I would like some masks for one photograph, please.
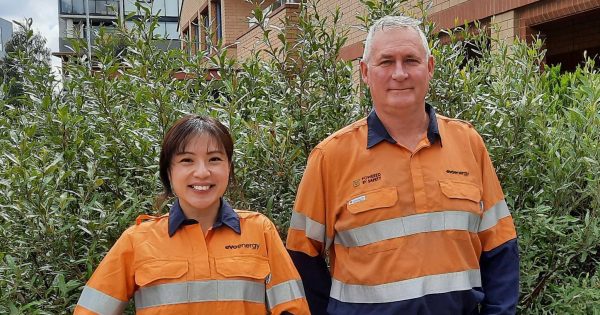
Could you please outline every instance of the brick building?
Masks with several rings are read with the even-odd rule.
[[[219,39],[224,45],[228,47],[228,56],[244,59],[256,48],[260,48],[260,39],[262,32],[250,17],[255,5],[244,0],[183,0],[179,27],[183,48],[192,54],[196,54],[200,51],[208,51],[211,45],[215,45]],[[268,15],[269,25],[283,27],[283,22],[286,18],[295,19],[299,10],[299,1],[281,0],[270,0],[264,2],[261,9]],[[295,40],[296,31],[292,28],[283,28],[289,40]],[[277,32],[273,32],[271,36],[277,36]]]
[[[600,0],[427,0],[429,18],[435,22],[437,30],[455,28],[455,23],[462,24],[478,21],[484,26],[495,26],[488,29],[502,40],[511,40],[515,37],[531,40],[535,34],[545,40],[548,63],[563,63],[563,69],[572,69],[582,60],[583,52],[587,50],[588,56],[600,55]],[[230,46],[231,56],[242,59],[246,57],[256,48],[260,48],[262,32],[258,26],[248,20],[254,6],[244,0],[182,0],[183,4],[179,28],[186,49],[192,53],[208,49],[210,44],[221,38],[223,43]],[[340,58],[353,61],[356,66],[362,54],[363,44],[366,33],[358,27],[361,23],[355,16],[364,14],[366,9],[358,0],[320,0],[318,10],[324,14],[334,11],[339,7],[343,15],[341,26],[349,30],[347,43],[340,53]],[[286,19],[293,22],[299,11],[299,1],[281,0],[264,1],[263,8],[269,15],[269,24],[276,26],[269,36],[275,37]],[[293,41],[296,35],[293,27],[282,29],[287,39]],[[199,23],[212,28],[213,38],[208,38]],[[413,7],[417,0],[409,0],[406,5],[407,9]]]

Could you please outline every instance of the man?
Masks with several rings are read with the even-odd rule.
[[[360,73],[371,92],[374,109],[369,116],[338,131],[321,142],[312,152],[299,188],[288,235],[287,247],[301,275],[312,314],[514,314],[518,298],[518,254],[515,228],[493,167],[481,137],[468,123],[436,115],[433,108],[424,101],[434,69],[434,59],[430,54],[427,41],[416,19],[399,16],[387,16],[375,22],[368,32]],[[329,259],[330,272],[324,259],[327,254]]]

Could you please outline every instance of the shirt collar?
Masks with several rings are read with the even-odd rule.
[[[367,149],[369,149],[381,142],[386,141],[395,145],[396,142],[389,134],[385,127],[377,115],[375,109],[373,109],[367,118],[368,133],[367,138]],[[441,146],[441,137],[438,126],[435,110],[431,105],[426,103],[425,106],[425,110],[429,118],[429,123],[427,129],[427,137],[431,145],[434,144],[438,139]]]
[[[213,229],[226,225],[237,233],[241,234],[240,217],[227,202],[227,201],[222,198],[220,200],[220,207],[218,211],[217,217],[213,225]],[[180,206],[178,198],[170,209],[168,229],[169,235],[171,238],[181,226],[198,223],[197,221],[192,219],[187,219]]]

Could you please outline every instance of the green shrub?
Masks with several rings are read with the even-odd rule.
[[[10,82],[0,85],[0,236],[6,241],[0,243],[0,313],[27,313],[50,314],[71,312],[82,287],[115,239],[140,214],[167,210],[153,208],[154,197],[161,190],[157,165],[160,142],[167,128],[186,112],[214,115],[230,127],[236,143],[234,156],[237,176],[228,193],[235,206],[260,211],[271,217],[283,234],[287,230],[292,204],[310,149],[331,132],[365,115],[370,107],[367,92],[354,89],[351,63],[336,59],[348,33],[328,27],[340,22],[340,12],[325,16],[317,15],[311,2],[305,6],[299,18],[300,37],[296,43],[284,42],[281,48],[270,48],[265,52],[274,58],[267,60],[255,56],[241,63],[226,58],[225,48],[216,44],[213,55],[188,56],[178,49],[163,53],[153,46],[149,34],[156,25],[151,19],[138,21],[136,29],[99,34],[94,52],[99,70],[90,73],[84,55],[84,42],[73,42],[73,47],[79,55],[65,65],[65,79],[58,83],[50,73],[49,65],[19,55],[27,70],[22,77],[23,96],[8,96]],[[486,140],[516,222],[521,250],[521,313],[596,314],[600,308],[598,268],[600,188],[600,75],[592,60],[573,73],[561,73],[558,67],[542,67],[541,42],[528,46],[518,41],[507,47],[482,33],[460,32],[449,35],[448,45],[431,36],[436,68],[429,99],[440,114],[470,120]],[[401,2],[362,1],[370,13],[360,18],[366,26],[381,15],[399,12]],[[220,80],[205,80],[206,73],[218,68]],[[190,80],[174,80],[176,70],[191,74]],[[466,58],[468,49],[476,48],[479,58]],[[426,29],[430,34],[433,26],[426,23]],[[263,16],[257,8],[254,15]]]

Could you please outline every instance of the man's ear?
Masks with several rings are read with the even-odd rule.
[[[368,76],[368,66],[366,62],[362,60],[360,62],[360,67],[361,77],[363,81],[367,86],[369,85]]]
[[[428,59],[428,69],[429,79],[431,79],[433,77],[435,65],[435,60],[433,56],[434,55],[430,55]]]

